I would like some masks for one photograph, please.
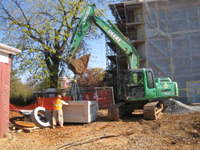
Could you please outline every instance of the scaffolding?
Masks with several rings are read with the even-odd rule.
[[[184,103],[200,103],[200,44],[200,0],[132,0],[130,1],[110,1],[109,6],[116,21],[116,25],[124,35],[129,38],[139,54],[140,60],[140,68],[152,68],[156,78],[170,77],[174,81],[178,83],[179,89],[179,95],[178,100]],[[107,54],[107,72],[109,72],[113,78],[113,82],[108,85],[114,87],[115,97],[118,98],[117,94],[119,82],[119,77],[127,67],[127,60],[121,52],[112,42],[107,39]],[[108,76],[109,82],[110,80]]]
[[[142,50],[141,45],[145,42],[144,37],[144,31],[138,29],[145,24],[144,23],[142,16],[142,3],[134,3],[134,5],[126,2],[117,3],[116,1],[110,1],[110,2],[109,6],[116,21],[116,25],[119,30],[127,37],[128,37],[133,45],[136,49],[140,57],[139,61],[140,65],[140,66],[145,62],[145,58],[144,55],[140,55]],[[106,39],[107,46],[106,47],[106,51],[107,63],[106,67],[109,77],[107,77],[107,81],[109,81],[109,86],[113,86],[114,88],[114,94],[116,99],[116,103],[119,102],[118,97],[119,97],[118,93],[120,93],[119,91],[120,79],[124,75],[124,71],[126,70],[128,65],[126,56],[125,56],[121,50],[116,47],[109,39]],[[112,77],[112,79],[109,78]]]

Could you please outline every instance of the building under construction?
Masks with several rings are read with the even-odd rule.
[[[123,34],[128,37],[136,49],[140,57],[140,68],[151,68],[154,72],[155,78],[161,78],[170,77],[172,81],[178,82],[179,94],[178,100],[184,103],[200,103],[200,0],[131,0],[129,1],[110,1],[109,6],[116,21],[116,25]],[[109,85],[114,87],[115,91],[115,97],[117,97],[119,86],[119,79],[121,75],[127,67],[127,61],[126,57],[108,38],[106,44],[107,67],[106,69],[108,73]]]

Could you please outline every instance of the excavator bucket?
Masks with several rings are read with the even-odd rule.
[[[90,57],[91,54],[87,55],[82,56],[80,59],[71,59],[73,60],[69,61],[68,66],[69,69],[76,74],[81,75],[85,73],[87,69],[88,65],[88,64]]]

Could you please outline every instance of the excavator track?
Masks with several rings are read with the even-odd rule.
[[[143,113],[144,119],[156,120],[157,119],[162,115],[162,111],[163,111],[165,106],[164,105],[164,101],[154,101],[152,102],[148,102],[148,103],[144,105],[143,109]]]
[[[125,108],[125,104],[126,106],[127,102],[121,102],[123,103],[119,103],[110,107],[108,110],[108,119],[114,121],[120,120],[120,118],[123,114],[125,110],[125,109],[121,108],[124,107]]]

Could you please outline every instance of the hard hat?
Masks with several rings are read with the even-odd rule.
[[[61,98],[61,95],[56,96],[59,98]]]

